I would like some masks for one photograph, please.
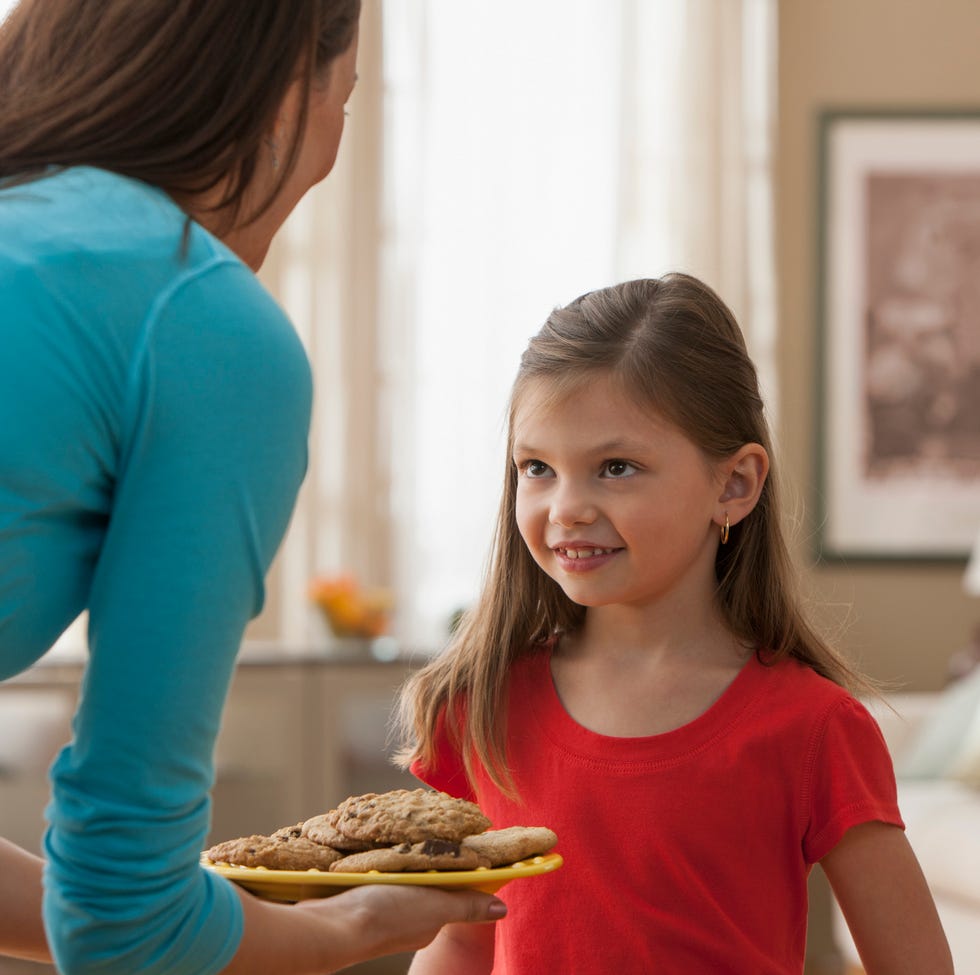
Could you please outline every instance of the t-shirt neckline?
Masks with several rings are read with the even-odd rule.
[[[762,663],[756,654],[752,654],[718,698],[701,714],[682,726],[662,733],[638,737],[615,737],[593,731],[580,724],[568,713],[558,694],[550,668],[552,649],[547,647],[534,657],[533,667],[540,668],[529,684],[537,689],[533,708],[539,717],[543,732],[549,735],[558,746],[570,754],[589,760],[659,763],[687,757],[700,751],[725,734],[746,710],[757,700],[771,667]]]

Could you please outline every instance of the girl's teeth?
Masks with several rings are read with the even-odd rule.
[[[597,548],[595,549],[578,549],[580,550],[568,549],[563,550],[567,558],[578,559],[592,557],[601,554],[610,554],[613,549],[603,549]]]

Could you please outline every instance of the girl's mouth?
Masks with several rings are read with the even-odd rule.
[[[567,547],[556,547],[552,550],[560,566],[568,571],[588,571],[599,567],[611,559],[620,549],[594,546],[571,546]]]
[[[568,559],[585,559],[594,557],[598,555],[605,555],[612,554],[615,550],[611,548],[584,547],[578,548],[555,548],[556,553]]]

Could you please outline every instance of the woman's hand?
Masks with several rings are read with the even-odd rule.
[[[43,860],[0,837],[0,954],[33,960],[49,962],[51,958],[43,928],[41,910]]]
[[[341,898],[330,898],[336,905],[326,904],[322,901],[308,901],[298,906],[312,913],[342,907],[348,918],[350,937],[369,950],[372,956],[417,950],[429,944],[446,924],[491,922],[501,919],[507,911],[504,903],[491,895],[470,891],[449,892],[441,890],[396,886],[368,885],[348,892]]]
[[[289,906],[260,900],[240,890],[245,913],[245,933],[237,954],[225,971],[229,975],[323,975],[356,963],[387,954],[414,951],[430,943],[446,924],[493,922],[504,916],[506,909],[502,901],[488,894],[471,891],[448,892],[432,888],[413,888],[405,886],[365,885],[338,895]]]

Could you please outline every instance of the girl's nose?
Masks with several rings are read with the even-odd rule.
[[[596,520],[598,510],[585,491],[578,490],[571,486],[566,485],[556,488],[551,500],[549,511],[549,520],[551,524],[562,527],[571,527],[590,524]]]

